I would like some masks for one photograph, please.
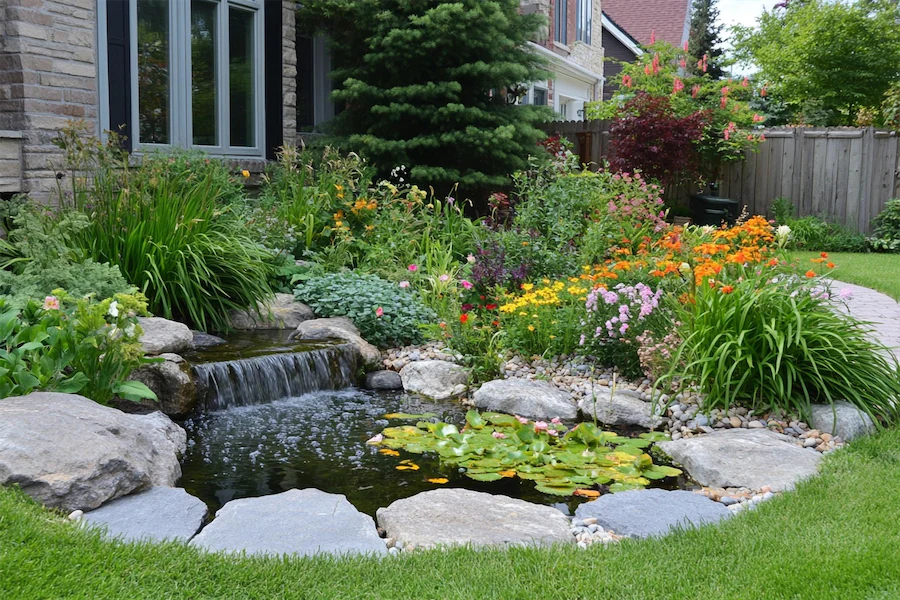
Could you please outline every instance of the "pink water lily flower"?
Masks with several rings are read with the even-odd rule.
[[[377,444],[381,443],[384,439],[384,438],[383,434],[379,433],[371,438],[365,443],[370,444]]]
[[[536,432],[539,431],[547,430],[548,429],[548,425],[546,422],[542,421],[536,421],[534,424],[534,428]]]
[[[383,314],[384,312],[382,307],[378,307],[375,312],[376,316],[380,318]]]
[[[525,418],[517,415],[515,415],[515,418],[522,424],[526,424],[528,423],[528,419]]]
[[[551,420],[552,425],[553,424],[561,424],[561,419],[558,417],[556,417]]]
[[[494,431],[493,433],[492,431],[492,436],[496,439],[506,439],[507,436],[503,433],[502,432]]]
[[[559,431],[554,429],[548,429],[547,432],[550,436],[557,437],[558,437],[559,433]]]

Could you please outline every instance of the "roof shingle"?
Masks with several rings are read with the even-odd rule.
[[[688,39],[691,0],[602,0],[602,10],[614,21],[631,36],[644,45],[649,45],[651,33],[655,30],[657,40],[663,40],[679,47]]]

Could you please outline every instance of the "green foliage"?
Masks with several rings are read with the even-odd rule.
[[[794,115],[794,121],[815,125],[855,125],[860,109],[878,110],[890,85],[900,79],[900,29],[897,25],[900,8],[894,0],[854,0],[850,2],[836,2],[828,0],[809,0],[787,3],[787,7],[764,11],[754,28],[736,28],[735,47],[740,58],[753,63],[760,69],[759,80],[768,82],[774,93],[786,102]]]
[[[893,199],[888,201],[885,207],[874,221],[874,236],[869,241],[872,246],[876,251],[893,252],[900,252],[900,199]]]
[[[773,200],[772,209],[775,221],[780,225],[786,225],[794,218],[795,208],[792,201],[788,198],[784,197],[778,197]]]
[[[273,274],[272,255],[252,239],[233,206],[222,204],[234,196],[234,189],[216,161],[191,157],[170,158],[165,155],[147,155],[139,168],[129,168],[128,158],[90,138],[84,138],[76,126],[62,131],[56,142],[65,150],[70,177],[72,206],[60,210],[60,219],[73,218],[80,212],[88,216],[90,222],[67,243],[94,260],[116,264],[124,276],[146,294],[152,313],[188,322],[198,329],[223,331],[229,328],[228,311],[253,306],[272,294],[269,282]]]
[[[145,362],[139,338],[141,331],[135,318],[137,314],[146,314],[146,302],[142,296],[117,295],[99,302],[92,302],[88,299],[70,300],[63,290],[56,290],[56,296],[47,296],[42,305],[31,299],[22,309],[12,307],[0,298],[0,398],[27,394],[33,391],[54,391],[68,393],[80,393],[104,405],[117,396],[133,400],[157,397],[143,384],[127,379],[132,370]]]
[[[119,271],[118,267],[104,263],[97,263],[90,259],[80,263],[74,263],[61,259],[49,264],[28,263],[18,274],[8,271],[0,271],[0,296],[6,296],[9,305],[21,307],[30,299],[42,299],[56,289],[66,289],[72,297],[79,298],[90,295],[96,299],[111,297],[116,294],[132,292],[136,289],[126,282]]]
[[[881,109],[881,120],[883,125],[896,130],[900,130],[900,81],[896,81],[887,91]]]
[[[708,73],[711,78],[717,80],[723,79],[726,74],[723,68],[723,50],[720,37],[723,25],[719,23],[720,12],[717,6],[717,0],[693,0],[691,12],[691,17],[688,52],[695,63],[700,62],[705,56],[708,63]]]
[[[464,469],[466,476],[477,481],[496,481],[506,478],[517,478],[533,482],[540,493],[569,497],[578,491],[608,484],[611,492],[643,488],[653,480],[680,475],[681,471],[672,467],[654,465],[650,456],[645,451],[653,442],[668,438],[661,434],[643,434],[637,438],[622,437],[615,433],[601,431],[591,423],[580,423],[570,430],[556,419],[553,423],[535,422],[505,414],[469,410],[466,416],[466,426],[460,431],[455,425],[420,421],[414,426],[391,427],[384,430],[383,439],[378,445],[415,454],[435,452],[445,466]]]
[[[446,194],[456,183],[469,192],[508,185],[508,174],[527,167],[526,159],[543,135],[536,124],[551,117],[547,108],[514,105],[528,83],[546,78],[540,59],[525,44],[535,36],[542,23],[542,16],[520,14],[519,0],[475,0],[410,2],[406,0],[318,0],[303,3],[298,13],[298,23],[307,23],[331,36],[336,90],[332,97],[344,108],[333,123],[335,134],[346,137],[348,146],[370,158],[384,176],[397,165],[408,165],[411,180],[423,186],[430,185]]]
[[[869,248],[868,240],[861,234],[857,233],[842,225],[828,222],[813,216],[808,216],[797,219],[790,219],[785,223],[791,228],[790,245],[793,249],[833,252],[866,252]]]
[[[896,361],[889,350],[873,340],[867,326],[837,309],[822,280],[802,280],[796,276],[782,275],[772,279],[770,272],[759,275],[750,267],[729,293],[723,293],[717,286],[697,285],[694,302],[679,306],[678,320],[687,326],[681,333],[684,341],[673,357],[669,372],[658,379],[655,386],[665,389],[677,380],[683,385],[696,385],[701,395],[701,410],[726,409],[738,405],[755,410],[775,409],[809,419],[811,404],[848,400],[878,421],[891,422],[897,419],[900,390]]]
[[[299,282],[294,292],[297,299],[313,308],[317,315],[324,317],[346,316],[350,318],[359,329],[363,338],[380,347],[400,346],[424,341],[420,325],[435,321],[436,316],[414,294],[374,275],[362,275],[351,272],[343,272],[305,279]]]

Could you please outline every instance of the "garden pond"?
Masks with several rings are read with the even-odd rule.
[[[285,332],[230,335],[227,344],[188,356],[202,393],[198,411],[181,423],[188,433],[188,448],[182,464],[183,475],[179,485],[205,502],[213,512],[231,500],[273,494],[294,488],[316,488],[331,493],[344,494],[356,508],[371,515],[396,500],[441,487],[460,487],[555,506],[568,514],[584,499],[572,496],[563,497],[537,492],[534,482],[513,477],[494,481],[476,481],[464,475],[461,468],[443,465],[435,453],[386,452],[366,442],[390,426],[414,425],[418,419],[388,419],[385,415],[430,413],[429,421],[456,424],[461,430],[466,423],[466,407],[453,400],[437,401],[402,392],[374,392],[353,387],[359,367],[347,346],[325,342],[289,342]],[[689,487],[690,482],[683,476],[651,481],[649,486],[670,489]],[[636,436],[639,431],[618,431],[621,436]],[[409,464],[417,468],[399,468]]]

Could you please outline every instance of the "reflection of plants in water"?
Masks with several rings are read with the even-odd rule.
[[[216,8],[212,4],[201,2],[192,4],[191,25],[191,72],[193,140],[194,144],[205,145],[216,145],[216,121],[217,117],[216,104],[215,48],[217,32],[215,25]]]
[[[146,143],[168,143],[169,119],[169,91],[168,72],[169,66],[168,39],[165,31],[154,30],[151,22],[141,20],[138,26],[138,78],[140,141]]]
[[[466,415],[466,426],[461,431],[453,424],[420,421],[414,426],[389,427],[369,442],[393,450],[404,450],[413,454],[436,453],[444,466],[464,467],[466,476],[477,481],[493,481],[514,477],[534,481],[538,492],[563,496],[575,495],[590,496],[599,494],[590,488],[612,482],[609,488],[612,492],[646,487],[650,481],[680,475],[681,471],[673,467],[656,465],[645,451],[653,442],[668,439],[667,435],[657,432],[646,433],[637,438],[629,438],[601,430],[592,423],[580,423],[570,430],[556,418],[550,422],[532,421],[520,417],[490,412],[480,413],[471,409]],[[418,415],[386,415],[395,418],[414,417]]]

